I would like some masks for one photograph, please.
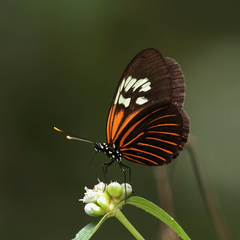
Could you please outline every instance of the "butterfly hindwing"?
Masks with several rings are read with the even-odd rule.
[[[174,60],[170,58],[164,58],[165,61],[168,69],[171,76],[171,81],[172,93],[171,102],[181,111],[182,108],[184,104],[185,91],[185,87],[184,78],[182,71],[178,63]]]
[[[120,150],[124,157],[128,160],[145,165],[155,166],[169,163],[173,159],[178,156],[184,145],[185,145],[188,133],[188,128],[184,129],[183,115],[178,111],[177,107],[170,103],[158,103],[148,107],[151,109],[145,109],[131,120],[118,137],[115,142],[116,147]]]

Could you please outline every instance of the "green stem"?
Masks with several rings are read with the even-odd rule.
[[[144,239],[140,234],[127,219],[119,209],[115,209],[115,217],[130,231],[136,239],[140,240],[144,240]]]

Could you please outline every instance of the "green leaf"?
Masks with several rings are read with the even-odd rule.
[[[99,219],[92,222],[87,225],[77,233],[75,238],[72,240],[86,240],[90,239],[97,230],[103,223],[106,219],[112,216],[112,214],[111,212],[106,214],[101,218],[103,219]]]
[[[190,240],[190,239],[183,229],[182,229],[176,221],[164,211],[156,205],[149,201],[145,199],[140,197],[135,196],[128,199],[127,198],[126,204],[130,204],[142,209],[156,217],[162,221],[174,230],[178,235],[180,237],[185,240]]]
[[[140,240],[144,240],[144,239],[141,235],[133,226],[122,213],[119,209],[116,209],[115,212],[115,217],[130,231],[136,239]]]

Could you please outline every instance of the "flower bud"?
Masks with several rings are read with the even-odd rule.
[[[100,216],[105,214],[105,211],[101,207],[94,203],[89,203],[85,205],[84,209],[87,214],[93,217],[95,217]]]
[[[122,188],[120,184],[116,182],[114,182],[110,183],[107,187],[107,191],[111,197],[116,198],[118,198],[122,193]]]
[[[128,197],[131,195],[132,191],[132,186],[130,184],[126,183],[122,183],[121,186],[122,190],[122,194],[120,198],[121,198],[121,200],[127,199],[125,198]],[[126,185],[126,189],[125,187]]]
[[[103,209],[105,210],[109,210],[109,201],[104,197],[106,196],[101,195],[103,196],[100,196],[97,200],[98,205]]]
[[[100,182],[96,185],[95,185],[93,190],[96,192],[103,192],[106,187],[106,184],[102,182]]]
[[[110,196],[106,190],[100,194],[102,195],[100,196],[104,196],[109,203],[111,198]]]

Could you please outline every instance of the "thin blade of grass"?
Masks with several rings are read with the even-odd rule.
[[[190,240],[190,239],[183,229],[180,226],[173,218],[160,208],[156,205],[149,201],[145,199],[140,197],[135,196],[128,199],[127,198],[126,204],[130,204],[142,209],[156,217],[160,220],[162,221],[174,230],[178,235],[180,237],[184,240]]]

